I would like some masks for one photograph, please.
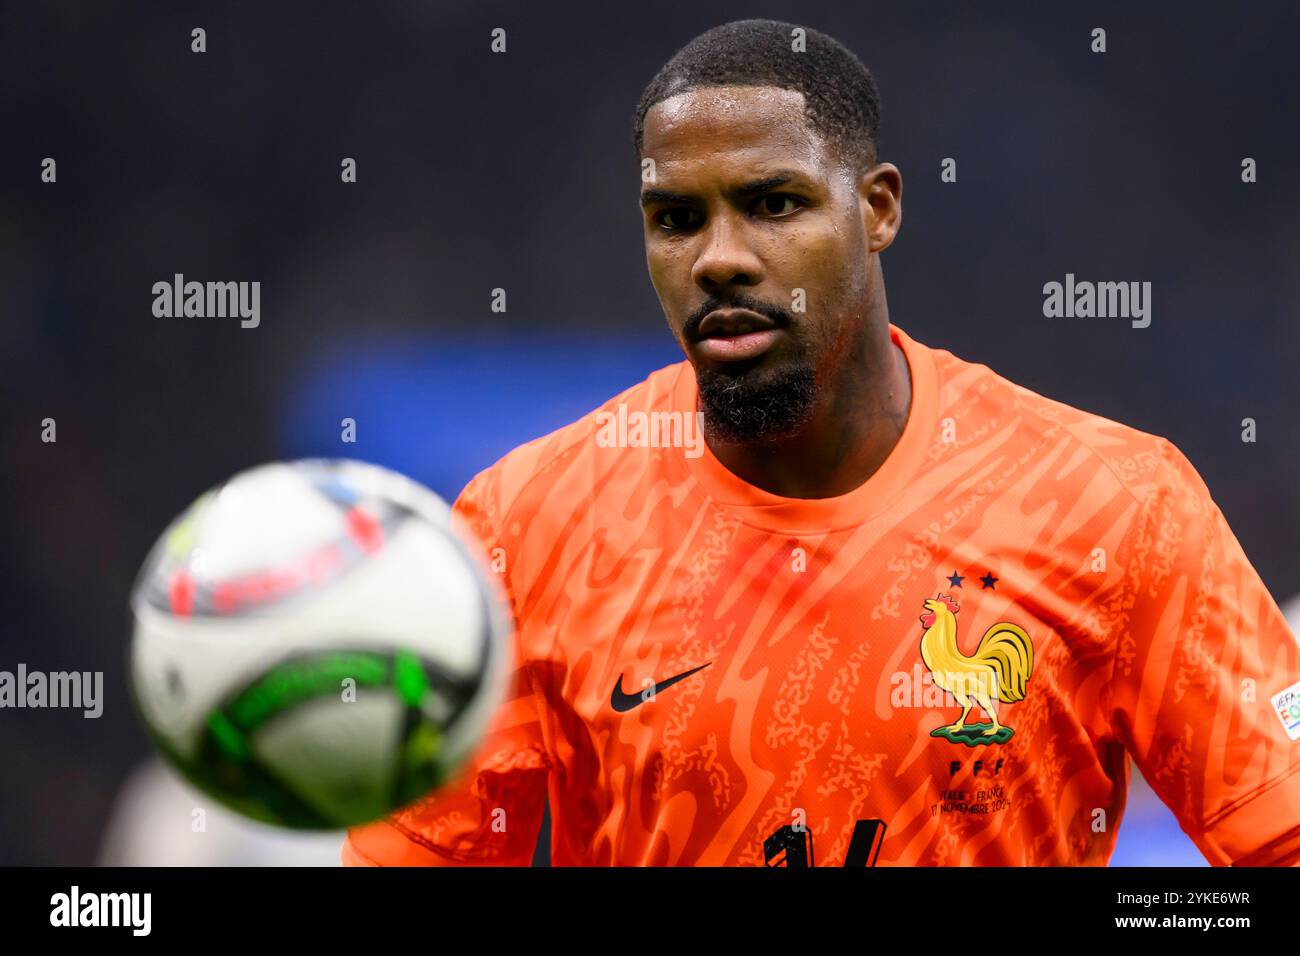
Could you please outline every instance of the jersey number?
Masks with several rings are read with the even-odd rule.
[[[815,865],[811,831],[805,828],[798,830],[787,823],[775,831],[763,842],[766,866],[810,867]],[[884,822],[878,819],[856,820],[852,838],[843,863],[843,867],[857,867],[874,866],[882,843],[885,826]]]

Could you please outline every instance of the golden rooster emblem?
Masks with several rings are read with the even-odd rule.
[[[924,631],[920,647],[922,658],[937,686],[954,696],[964,711],[955,723],[937,728],[930,734],[973,747],[981,744],[1004,743],[1015,733],[1011,727],[999,723],[995,701],[1014,703],[1023,700],[1033,666],[1033,646],[1028,634],[1021,627],[1005,622],[995,623],[987,629],[972,656],[963,654],[958,644],[957,614],[960,606],[950,595],[940,593],[935,599],[926,599],[920,621]],[[966,719],[975,703],[991,718],[991,723],[965,724]]]

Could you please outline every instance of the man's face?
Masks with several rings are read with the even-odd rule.
[[[672,97],[650,108],[644,121],[643,158],[653,160],[653,180],[641,183],[646,251],[650,275],[672,330],[696,371],[703,410],[712,433],[725,441],[750,441],[779,438],[795,433],[806,423],[821,390],[833,379],[861,337],[867,297],[872,207],[852,172],[807,123],[802,93],[774,87],[706,87]]]

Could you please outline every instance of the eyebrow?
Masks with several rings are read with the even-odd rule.
[[[790,182],[795,179],[802,178],[802,174],[791,170],[779,170],[769,176],[741,184],[728,192],[736,195],[745,196],[760,194]],[[695,196],[654,188],[649,188],[642,191],[640,199],[642,207],[660,203],[668,204],[688,205],[698,200]]]

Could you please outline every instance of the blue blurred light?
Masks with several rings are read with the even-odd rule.
[[[334,342],[308,358],[288,386],[278,427],[278,441],[282,457],[356,457],[390,467],[424,483],[448,500],[453,500],[470,478],[518,445],[570,423],[646,377],[653,370],[683,359],[680,351],[666,329],[638,338],[531,330],[503,335],[500,330],[450,335],[444,332]],[[342,442],[343,418],[356,420],[356,443]]]
[[[1110,861],[1110,866],[1209,866],[1208,862],[1180,826],[1173,814],[1148,785],[1135,765],[1130,761],[1130,780],[1125,812],[1117,834],[1116,845]]]

